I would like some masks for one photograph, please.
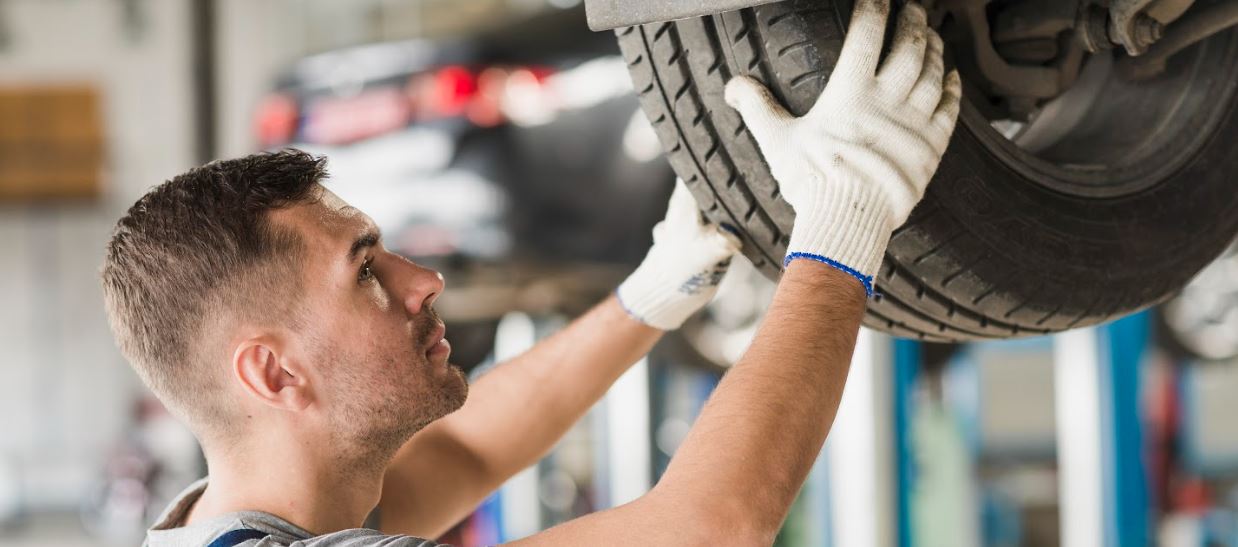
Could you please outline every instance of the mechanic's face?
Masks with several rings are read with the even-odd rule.
[[[324,189],[321,201],[283,210],[278,221],[294,224],[306,243],[305,280],[306,323],[300,331],[307,335],[317,386],[313,392],[328,416],[333,433],[345,437],[346,445],[365,451],[394,451],[423,426],[459,408],[467,396],[467,384],[462,371],[447,362],[450,347],[443,338],[443,325],[431,306],[444,289],[443,276],[384,249],[373,220]]]

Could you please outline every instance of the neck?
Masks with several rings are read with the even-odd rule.
[[[385,466],[379,458],[366,458],[362,461],[323,449],[340,443],[340,439],[322,440],[293,439],[285,437],[247,444],[247,449],[232,448],[228,452],[206,449],[210,480],[206,490],[194,507],[186,524],[224,514],[242,511],[258,511],[273,514],[316,535],[360,527],[379,501]]]

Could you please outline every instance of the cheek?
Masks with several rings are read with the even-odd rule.
[[[407,370],[409,361],[419,358],[411,338],[410,325],[397,300],[379,286],[375,285],[365,289],[334,309],[326,311],[321,315],[321,325],[327,330],[325,338],[335,347],[357,358],[357,366],[366,370],[362,374],[372,377],[390,376],[392,367]]]
[[[393,300],[388,292],[384,290],[379,283],[371,283],[366,289],[363,301],[363,308],[381,313],[390,313],[393,305]]]
[[[327,347],[341,352],[346,355],[357,357],[366,363],[370,363],[390,353],[407,335],[403,322],[390,313],[390,299],[379,291],[362,295],[357,295],[345,302],[336,302],[334,306],[321,306],[312,320],[311,336]]]
[[[394,314],[396,301],[376,283],[363,288],[354,287],[353,292],[340,298],[335,309],[336,318],[330,320],[342,324],[353,333],[368,333],[382,328]]]

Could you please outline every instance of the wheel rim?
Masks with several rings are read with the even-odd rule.
[[[1163,181],[1195,157],[1212,136],[1234,101],[1238,72],[1238,32],[1232,30],[1205,41],[1171,59],[1164,74],[1146,82],[1131,82],[1122,77],[1114,65],[1113,52],[1090,56],[1076,84],[1040,109],[1035,117],[1027,124],[1012,124],[1005,120],[989,121],[969,100],[960,116],[964,126],[1009,167],[1036,184],[1067,195],[1092,198],[1113,198],[1140,192]]]

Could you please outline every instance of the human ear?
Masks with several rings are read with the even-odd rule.
[[[281,410],[298,411],[307,407],[312,399],[308,380],[302,369],[290,353],[284,351],[284,346],[278,338],[267,336],[258,336],[244,340],[238,345],[232,358],[232,368],[234,375],[247,393],[267,405]]]

